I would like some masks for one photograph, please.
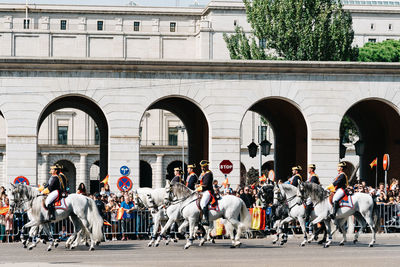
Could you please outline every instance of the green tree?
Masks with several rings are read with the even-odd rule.
[[[248,170],[247,175],[247,179],[246,184],[249,185],[250,185],[258,181],[259,177],[259,170],[254,168],[255,167],[252,167]]]
[[[367,62],[400,62],[400,41],[396,40],[387,40],[379,43],[375,43],[369,42],[359,49],[358,61]]]
[[[340,139],[341,143],[352,143],[356,136],[359,136],[359,133],[357,128],[354,122],[353,121],[348,115],[344,115],[340,125]]]
[[[336,61],[355,60],[357,55],[357,48],[352,47],[354,35],[351,16],[349,12],[343,10],[340,0],[247,0],[243,0],[246,8],[247,19],[253,31],[248,38],[241,27],[237,27],[234,34],[228,35],[223,35],[232,59],[269,59],[274,57],[266,54],[265,50],[275,53],[275,58],[290,60],[311,60],[324,61],[331,60]]]

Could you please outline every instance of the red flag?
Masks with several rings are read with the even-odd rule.
[[[101,183],[106,184],[108,184],[109,176],[108,174],[101,182]]]
[[[123,216],[124,212],[124,208],[119,208],[118,211],[117,216],[117,220],[121,220]]]
[[[377,166],[377,158],[375,158],[370,164],[371,169],[375,166]]]
[[[1,208],[0,209],[0,215],[6,215],[8,213],[9,209],[9,207],[3,207]]]
[[[104,225],[109,226],[113,226],[106,220],[104,220]]]
[[[226,178],[224,182],[221,184],[225,187],[223,188],[227,188],[227,187],[229,183],[228,178]]]

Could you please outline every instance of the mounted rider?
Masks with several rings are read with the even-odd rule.
[[[300,174],[299,173],[302,169],[302,167],[300,166],[296,166],[292,167],[292,172],[293,176],[288,180],[288,183],[296,187],[298,186],[298,185],[302,180],[302,178]]]
[[[192,190],[195,190],[195,185],[196,185],[198,181],[198,177],[194,171],[194,170],[196,167],[195,163],[187,166],[187,170],[188,174],[186,186]]]
[[[331,219],[335,219],[337,211],[339,208],[339,202],[345,195],[345,190],[348,185],[348,179],[346,174],[344,173],[344,169],[347,167],[345,162],[339,162],[337,169],[338,171],[338,175],[334,180],[332,184],[327,187],[327,189],[328,189],[335,193],[333,197],[333,210],[332,214],[330,214]]]
[[[316,167],[316,165],[314,164],[310,164],[309,163],[308,168],[309,177],[307,181],[311,183],[314,183],[319,185],[320,183],[318,175],[315,173]],[[310,197],[306,200],[305,219],[306,220],[304,221],[309,222],[309,218],[312,210],[313,208],[313,204]]]
[[[47,194],[47,197],[45,201],[45,208],[48,210],[49,214],[49,220],[51,221],[56,219],[55,216],[55,210],[54,201],[60,197],[66,192],[67,184],[67,180],[65,176],[66,175],[60,175],[62,168],[63,167],[58,164],[54,164],[56,165],[50,167],[50,171],[51,177],[50,177],[47,185],[43,191],[42,190],[42,194]]]
[[[176,167],[175,169],[174,167],[174,173],[175,177],[171,180],[171,184],[174,183],[183,183],[182,176],[182,169],[180,167]]]
[[[202,170],[202,174],[200,176],[200,185],[197,189],[198,191],[203,192],[202,197],[200,202],[200,206],[203,216],[202,225],[204,225],[208,226],[209,224],[209,214],[208,205],[210,201],[214,194],[213,183],[213,174],[209,169],[209,161],[205,160],[201,160],[200,165]]]

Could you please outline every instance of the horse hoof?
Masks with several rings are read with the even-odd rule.
[[[210,241],[214,244],[215,244],[215,240],[213,239]]]
[[[51,248],[47,248],[47,251],[51,251]]]
[[[329,248],[330,245],[328,244],[324,244],[324,248]]]
[[[95,250],[92,246],[91,248],[90,246],[89,251],[94,251]]]
[[[151,247],[152,245],[153,244],[148,244],[147,247]]]
[[[276,244],[276,241],[273,241],[272,244]]]
[[[176,243],[179,241],[176,239],[174,239],[173,242]]]
[[[71,246],[70,249],[71,250],[75,249],[75,247],[73,246]]]
[[[32,250],[33,248],[34,247],[29,247],[28,250]]]
[[[373,247],[374,245],[373,244],[369,244],[368,247]]]
[[[341,242],[340,241],[339,246],[344,246],[344,244],[345,243]]]
[[[186,245],[185,244],[184,249],[187,249],[191,246],[187,245]]]
[[[26,249],[28,247],[26,245],[22,245],[24,246],[22,247]]]
[[[325,243],[327,241],[325,240],[321,240],[319,241],[318,242],[319,246],[320,245]]]
[[[236,243],[235,247],[241,247],[241,243],[237,244]]]
[[[236,246],[232,244],[230,247],[231,248],[236,248]]]
[[[55,248],[57,248],[59,244],[57,243],[53,246],[55,246]]]
[[[305,243],[301,243],[300,246],[300,247],[304,247],[305,245]]]
[[[358,241],[359,240],[353,240],[353,244],[356,244]]]

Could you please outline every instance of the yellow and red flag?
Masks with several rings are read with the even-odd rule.
[[[1,207],[0,210],[0,215],[6,215],[8,213],[9,209],[8,205],[7,207]]]
[[[225,233],[225,229],[224,224],[221,223],[221,219],[217,219],[216,222],[216,235],[219,236],[224,235]]]
[[[106,220],[105,219],[103,224],[107,226],[113,226]]]
[[[266,213],[264,209],[257,207],[255,208],[250,208],[251,218],[251,228],[255,230],[264,230],[265,228],[265,219]]]
[[[377,158],[375,158],[370,164],[371,169],[375,166],[377,166]]]
[[[108,184],[109,176],[108,174],[101,182],[101,183],[106,184]]]
[[[229,183],[228,178],[226,178],[224,182],[221,184],[225,187],[223,188],[227,188],[227,187]]]
[[[124,208],[119,208],[118,211],[117,216],[117,220],[121,220],[123,217],[124,212]]]

